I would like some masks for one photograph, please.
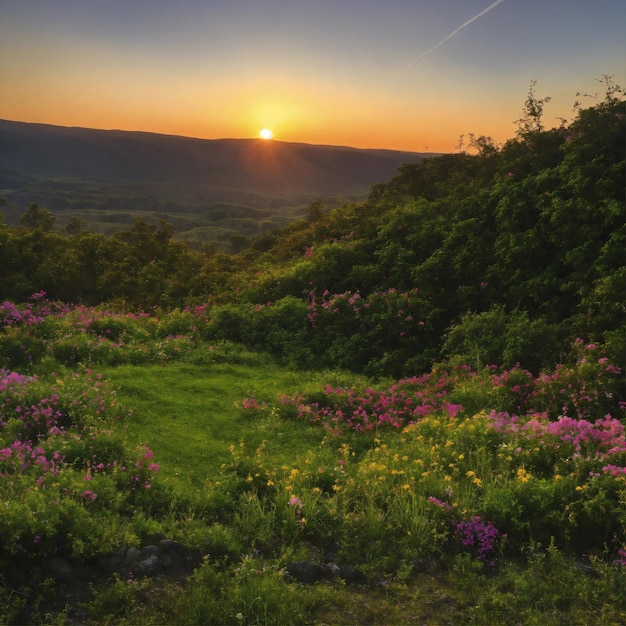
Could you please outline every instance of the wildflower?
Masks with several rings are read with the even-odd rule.
[[[428,501],[443,509],[451,509],[452,507],[449,503],[442,501],[435,497],[431,496],[432,497],[428,497]]]
[[[291,496],[289,500],[289,506],[294,507],[294,506],[301,507],[303,507],[302,502],[299,498],[295,496]]]
[[[618,550],[617,557],[614,561],[614,563],[623,566],[621,567],[626,567],[626,548],[622,548]]]
[[[484,522],[479,516],[475,516],[471,520],[465,519],[458,523],[455,530],[455,535],[460,538],[462,545],[467,549],[475,553],[477,559],[483,560],[494,550],[499,531],[491,521]]]
[[[81,493],[81,497],[87,501],[88,501],[92,502],[96,500],[97,496],[97,494],[90,490],[85,490],[85,491]]]

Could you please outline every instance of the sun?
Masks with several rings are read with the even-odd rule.
[[[273,138],[273,133],[270,129],[266,128],[264,128],[260,130],[259,134],[261,138],[265,140],[269,140]]]

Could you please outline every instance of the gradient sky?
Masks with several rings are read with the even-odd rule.
[[[626,88],[626,0],[218,0],[0,0],[0,119],[96,128],[138,130],[205,138],[256,137],[263,126],[272,129],[277,140],[420,151],[454,151],[462,134],[489,135],[499,142],[513,136],[531,81],[535,80],[537,97],[553,97],[544,110],[547,127],[559,125],[558,117],[572,119],[576,92],[603,92],[599,80],[605,73]]]

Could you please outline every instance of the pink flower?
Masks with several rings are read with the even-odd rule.
[[[97,496],[98,495],[90,490],[87,490],[83,492],[82,491],[81,496],[87,501],[88,501],[92,502],[96,500]]]

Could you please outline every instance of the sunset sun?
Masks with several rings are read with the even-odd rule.
[[[269,140],[273,138],[273,133],[270,129],[266,128],[264,128],[260,130],[259,134],[261,138],[265,140]]]

